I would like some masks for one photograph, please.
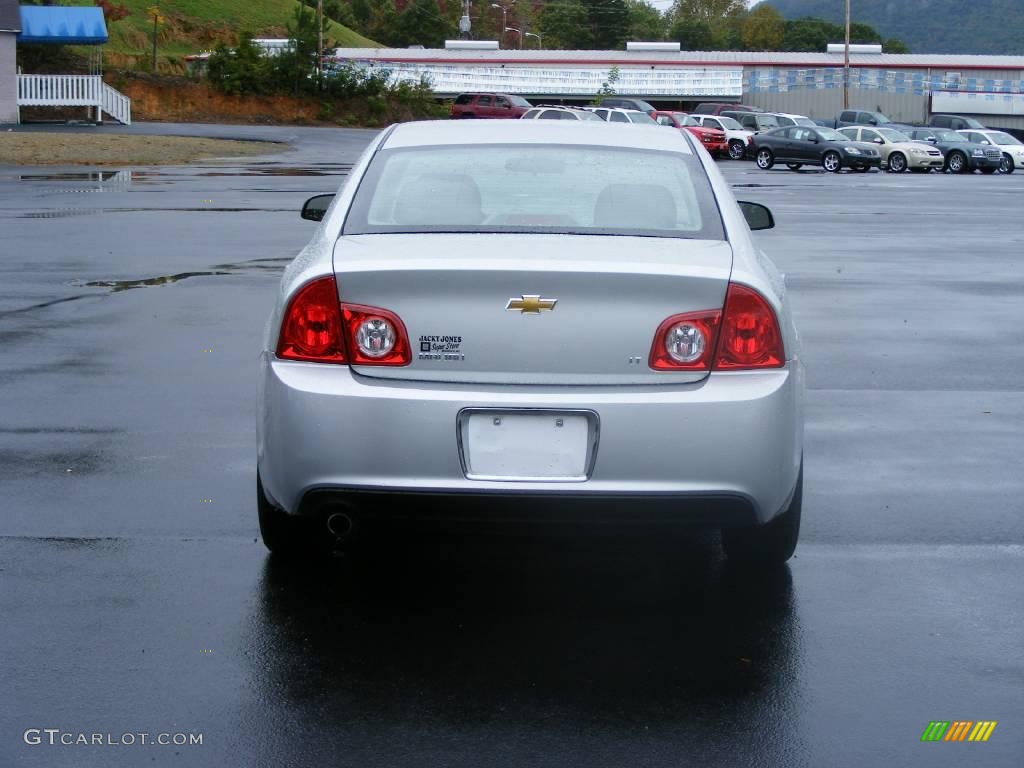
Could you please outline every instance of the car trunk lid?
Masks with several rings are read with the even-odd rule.
[[[530,234],[346,235],[335,244],[334,263],[340,297],[344,302],[378,307],[398,314],[409,333],[413,361],[406,367],[352,366],[362,375],[380,378],[469,383],[595,385],[624,384],[678,384],[702,380],[706,373],[653,371],[647,364],[656,328],[672,314],[722,308],[731,270],[732,252],[727,242],[675,238]]]

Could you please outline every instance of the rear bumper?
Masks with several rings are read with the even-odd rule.
[[[637,508],[696,522],[729,524],[732,520],[765,522],[785,508],[796,482],[803,442],[803,369],[796,359],[781,369],[758,372],[716,373],[692,385],[616,387],[461,385],[374,379],[355,374],[349,367],[281,361],[266,353],[261,360],[258,413],[258,462],[264,488],[272,502],[290,514],[313,512],[312,499],[331,493],[338,499],[368,494],[399,493],[419,498],[446,497],[489,499],[482,510],[503,498],[514,498],[519,505],[554,499],[557,508],[568,508],[567,502],[586,502],[627,517]],[[591,476],[583,482],[522,482],[466,479],[459,453],[456,424],[462,408],[591,409],[600,416],[600,438]]]

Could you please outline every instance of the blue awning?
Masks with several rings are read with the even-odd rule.
[[[23,43],[66,44],[102,44],[109,41],[102,10],[98,7],[32,6],[20,6],[21,30],[16,39]]]

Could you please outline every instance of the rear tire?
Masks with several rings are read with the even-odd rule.
[[[907,170],[907,159],[901,152],[894,152],[889,156],[888,163],[888,168],[890,172],[897,173],[901,173]]]
[[[803,164],[801,163],[787,163],[787,167],[792,171],[798,171],[802,168]]]
[[[259,473],[257,471],[257,498],[259,527],[264,544],[270,552],[277,556],[291,558],[313,553],[313,543],[314,521],[290,515],[273,505],[265,494]]]
[[[734,140],[729,143],[728,154],[731,159],[736,160],[742,160],[745,154],[745,146],[740,140]]]
[[[969,172],[969,165],[966,156],[962,153],[958,151],[952,151],[946,161],[946,170],[957,174]]]
[[[1011,156],[1007,154],[1004,154],[1001,159],[999,169],[998,169],[1001,174],[1009,174],[1013,173],[1015,169],[1014,162]]]
[[[841,156],[836,151],[828,151],[823,156],[822,161],[822,165],[827,172],[834,173],[838,172],[842,166]]]
[[[763,526],[722,530],[722,545],[729,560],[740,564],[761,567],[768,567],[784,563],[793,555],[799,536],[802,506],[802,493],[803,467],[802,462],[792,499],[786,510]]]
[[[768,170],[772,168],[774,164],[774,157],[772,152],[768,148],[763,148],[758,151],[756,157],[756,164],[763,170]]]
[[[475,115],[471,113],[464,113],[461,115],[461,119],[475,119]]]

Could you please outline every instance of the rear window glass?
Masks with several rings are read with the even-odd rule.
[[[460,105],[470,103],[474,98],[473,94],[461,94],[456,98],[455,103]]]
[[[693,154],[602,146],[564,145],[495,144],[424,146],[380,151],[374,158],[357,191],[344,228],[345,234],[452,232],[502,233],[507,232],[618,235],[724,240],[720,216],[705,171]]]

